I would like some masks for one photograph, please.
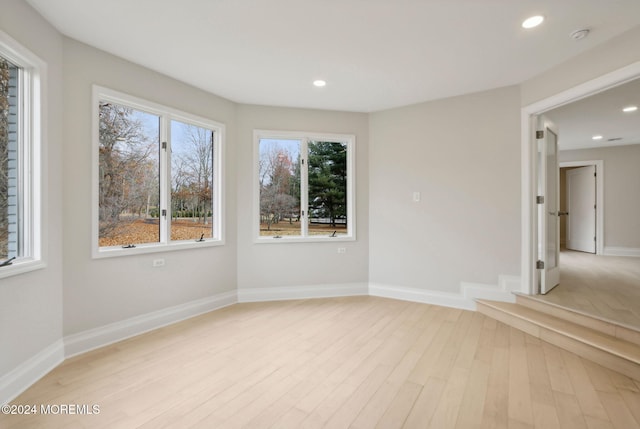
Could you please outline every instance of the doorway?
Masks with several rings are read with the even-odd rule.
[[[559,162],[560,172],[560,241],[561,249],[577,250],[600,255],[604,255],[604,164],[602,160],[590,160],[588,161],[564,161]],[[590,234],[586,232],[584,223],[591,223],[591,219],[587,219],[587,214],[579,211],[586,211],[589,207],[570,207],[570,188],[573,183],[575,192],[590,192],[589,200],[592,200],[595,208],[592,213],[593,217],[593,233]],[[576,189],[574,181],[567,181],[567,173],[571,170],[583,169],[584,168],[591,168],[593,173],[593,188],[589,183],[588,177],[579,174],[579,170],[572,173],[574,179],[580,182],[580,186],[589,186],[589,189]],[[573,232],[579,236],[573,238],[580,241],[572,243],[567,230],[572,227],[573,221]],[[590,243],[593,248],[587,248]],[[594,237],[593,242],[589,237]]]
[[[522,137],[521,141],[522,157],[522,241],[521,264],[522,292],[533,295],[537,293],[540,276],[540,270],[536,267],[538,252],[538,237],[541,232],[538,229],[538,211],[536,200],[538,189],[538,157],[535,134],[538,116],[548,111],[631,81],[640,76],[640,61],[622,69],[612,72],[563,92],[525,107],[521,110],[521,121]],[[604,241],[601,234],[600,244]]]

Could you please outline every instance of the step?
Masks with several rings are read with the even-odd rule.
[[[517,303],[541,312],[584,326],[588,327],[605,334],[640,345],[640,330],[634,327],[625,325],[615,321],[609,320],[588,314],[577,310],[564,307],[557,304],[539,299],[534,295],[527,295],[519,293],[515,293]]]
[[[584,358],[634,379],[640,381],[640,346],[636,344],[562,318],[516,303],[499,302],[486,300],[476,300],[478,311],[497,320],[527,333],[542,340],[577,354]]]

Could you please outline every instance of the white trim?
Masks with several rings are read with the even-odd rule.
[[[499,277],[498,286],[483,284],[461,282],[461,292],[464,297],[471,300],[480,299],[486,299],[496,301],[511,302],[515,302],[515,295],[512,293],[520,290],[520,277],[501,275]]]
[[[521,108],[521,178],[522,198],[521,202],[522,212],[521,276],[522,280],[521,291],[526,294],[535,294],[536,279],[535,260],[537,253],[536,235],[537,231],[535,198],[537,181],[535,149],[535,128],[532,122],[537,115],[554,108],[578,100],[632,80],[640,75],[640,60],[627,66],[576,86],[560,93],[529,105]]]
[[[576,161],[560,162],[559,164],[560,168],[573,167],[595,166],[596,170],[596,254],[601,255],[605,254],[604,251],[604,196],[604,164],[602,160],[593,160],[591,161]]]
[[[63,340],[61,339],[37,353],[33,356],[8,373],[0,377],[0,405],[4,405],[10,402],[53,369],[64,361],[64,347]]]
[[[21,68],[21,75],[23,80],[18,89],[20,93],[19,136],[19,180],[23,196],[20,200],[23,212],[18,215],[22,223],[20,237],[22,251],[12,265],[3,267],[0,271],[0,279],[46,267],[47,227],[42,221],[46,216],[46,207],[42,196],[47,194],[47,170],[46,166],[47,134],[47,63],[0,29],[0,42],[2,56]]]
[[[36,382],[66,359],[104,346],[240,302],[252,302],[354,296],[374,296],[476,311],[475,299],[488,299],[500,301],[514,302],[515,298],[512,292],[520,289],[520,277],[501,275],[497,286],[462,282],[461,293],[453,293],[373,283],[349,283],[290,287],[256,288],[241,289],[224,293],[153,312],[67,336],[38,353],[10,372],[0,378],[0,405],[6,404]]]
[[[279,131],[259,129],[253,129],[253,198],[252,221],[253,240],[255,244],[299,243],[322,242],[355,241],[356,237],[356,136],[352,134],[302,131]],[[334,237],[314,235],[308,235],[306,221],[308,214],[308,196],[305,192],[301,193],[301,205],[307,213],[301,220],[301,235],[288,237],[260,236],[260,189],[259,166],[260,160],[259,145],[262,138],[267,139],[298,140],[301,144],[300,153],[308,156],[308,143],[313,140],[346,143],[347,147],[347,234]],[[308,162],[301,170],[301,181],[304,185],[300,190],[305,191],[308,186]]]
[[[608,256],[621,256],[636,257],[640,257],[640,248],[623,247],[613,246],[604,247],[603,255]]]
[[[374,296],[401,300],[435,305],[462,309],[469,310],[475,310],[473,300],[463,297],[460,293],[452,293],[415,288],[384,284],[369,283],[369,295]]]
[[[512,293],[521,289],[520,278],[516,276],[500,275],[497,287],[496,285],[461,282],[460,293],[454,293],[407,287],[386,284],[372,283],[369,284],[369,295],[407,301],[423,303],[442,306],[474,311],[476,310],[475,299],[488,299],[496,301],[515,302],[515,295]]]
[[[92,88],[92,246],[92,256],[94,259],[161,252],[206,247],[225,245],[224,206],[226,199],[223,187],[226,128],[225,124],[200,116],[179,110],[94,84]],[[160,183],[160,206],[167,211],[167,220],[160,222],[161,228],[160,241],[156,243],[135,243],[136,247],[127,249],[120,246],[106,247],[99,246],[99,138],[99,103],[102,100],[115,103],[158,116],[160,120],[159,127],[160,141],[169,143],[168,151],[161,151],[159,166],[161,172]],[[171,168],[166,152],[170,151],[170,122],[173,120],[193,125],[214,131],[214,151],[213,160],[214,164],[213,202],[213,237],[198,243],[194,240],[178,241],[171,241],[167,225],[170,221],[171,215],[170,192],[171,187],[169,173]]]
[[[64,337],[64,351],[67,358],[83,353],[165,326],[221,308],[237,303],[237,295],[235,291],[231,291],[194,301],[149,313]]]
[[[262,288],[242,288],[238,289],[238,302],[258,302],[317,298],[369,295],[369,288],[367,283],[345,283],[343,284],[327,284],[300,286]]]

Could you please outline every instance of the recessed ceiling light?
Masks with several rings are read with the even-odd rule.
[[[623,112],[630,113],[628,112],[633,112],[638,110],[638,107],[634,105],[630,106],[628,106],[624,108],[623,107]]]
[[[544,20],[544,17],[540,15],[538,15],[530,17],[523,21],[522,26],[523,28],[528,29],[536,27],[541,24]]]
[[[313,83],[314,86],[318,87],[322,87],[326,86],[326,81],[322,80],[315,80]]]
[[[601,135],[594,135],[593,137],[592,135],[592,140],[599,140],[603,139],[603,136]]]

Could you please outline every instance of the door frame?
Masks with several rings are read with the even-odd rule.
[[[521,292],[530,295],[536,294],[539,274],[536,268],[537,252],[537,207],[536,203],[537,187],[537,148],[535,136],[537,116],[549,110],[581,99],[627,82],[640,77],[640,60],[629,65],[544,99],[521,108],[521,238]]]
[[[592,160],[588,161],[575,161],[559,162],[559,168],[570,167],[578,167],[595,166],[596,172],[596,255],[604,255],[604,168],[602,160]]]

